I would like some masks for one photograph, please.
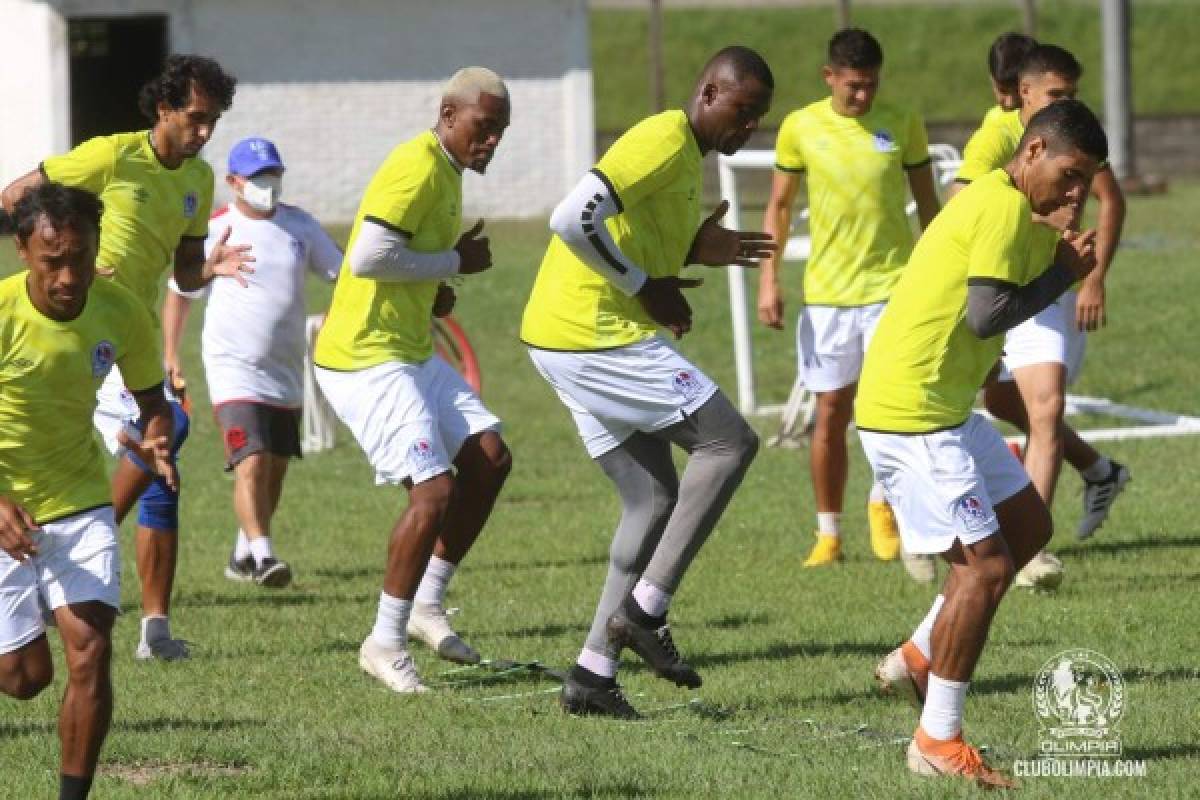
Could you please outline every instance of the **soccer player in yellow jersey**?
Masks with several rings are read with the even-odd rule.
[[[173,417],[165,401],[157,337],[150,315],[136,297],[111,281],[93,282],[102,205],[92,193],[55,184],[44,184],[26,191],[12,206],[18,252],[27,269],[0,281],[0,691],[19,699],[32,699],[52,682],[53,666],[42,613],[51,611],[64,647],[68,676],[59,719],[61,747],[60,800],[86,798],[112,714],[111,631],[120,604],[117,530],[104,463],[91,431],[97,390],[108,372],[118,365],[146,424],[143,442],[122,441],[171,486],[176,478],[169,451]]]
[[[817,395],[815,426],[811,439],[810,466],[817,511],[816,542],[804,566],[824,566],[841,560],[840,527],[848,469],[846,437],[863,356],[890,291],[912,250],[913,236],[905,208],[908,188],[916,200],[921,228],[927,226],[939,209],[924,123],[917,113],[876,100],[884,54],[876,39],[863,29],[839,30],[830,40],[823,74],[831,95],[785,117],[776,143],[776,167],[764,225],[781,249],[762,263],[757,312],[762,323],[782,331],[784,302],[779,280],[783,246],[790,230],[792,207],[803,176],[807,174],[812,251],[804,273],[804,305],[796,328],[799,368],[806,387]],[[868,509],[871,544],[876,557],[886,561],[896,559],[900,545],[893,516],[878,485],[872,488]]]
[[[1038,45],[1036,40],[1024,34],[1013,32],[1006,32],[995,39],[989,49],[988,58],[988,66],[993,94],[997,104],[985,114],[984,125],[1000,114],[1020,108],[1019,77],[1019,69],[1021,64],[1032,49]]]
[[[699,283],[677,277],[686,264],[755,266],[773,247],[766,233],[739,233],[719,226],[726,204],[702,222],[700,214],[703,156],[711,151],[732,154],[744,145],[769,107],[774,83],[769,67],[757,53],[742,46],[719,51],[704,68],[687,107],[648,117],[623,134],[556,208],[549,223],[554,235],[544,257],[524,313],[520,334],[536,367],[571,412],[587,452],[617,488],[623,514],[612,543],[607,577],[581,656],[564,681],[560,702],[567,712],[632,718],[640,716],[624,698],[615,679],[620,651],[628,645],[666,679],[694,688],[702,678],[679,656],[667,622],[668,607],[687,568],[714,527],[757,451],[758,438],[715,384],[657,334],[660,325],[680,337],[692,327],[691,310],[679,289]],[[681,481],[672,461],[672,443],[689,453]]]
[[[990,786],[1011,786],[1008,778],[990,769],[962,737],[963,706],[969,680],[986,641],[991,620],[1016,571],[1044,547],[1053,530],[1049,509],[996,430],[972,409],[974,398],[1004,347],[1003,332],[1036,314],[1095,266],[1094,232],[1065,234],[1050,262],[1035,240],[1033,213],[1045,215],[1082,201],[1108,150],[1104,132],[1091,111],[1074,99],[1050,104],[1030,120],[1014,157],[1005,166],[980,177],[950,201],[922,236],[892,294],[866,356],[856,404],[856,422],[865,452],[896,513],[905,547],[913,553],[940,554],[950,567],[941,593],[911,639],[884,659],[875,673],[884,690],[903,691],[921,704],[920,723],[907,752],[909,769],[923,775],[959,775]]]
[[[1066,389],[1080,371],[1088,332],[1104,324],[1105,293],[1104,284],[1119,238],[1125,212],[1124,198],[1110,168],[1103,166],[1091,187],[1099,202],[1096,250],[1098,266],[1082,283],[1036,317],[1007,333],[1004,351],[1004,368],[997,381],[990,382],[984,393],[989,410],[1028,434],[1024,463],[1042,497],[1051,505],[1063,457],[1080,473],[1084,481],[1083,515],[1076,533],[1081,540],[1092,535],[1104,521],[1116,497],[1130,478],[1129,469],[1101,455],[1063,421]],[[1037,45],[1028,52],[1019,70],[1020,109],[993,117],[969,140],[957,181],[962,185],[1007,162],[1013,156],[1027,121],[1047,104],[1075,94],[1082,67],[1068,51],[1052,45]],[[1062,563],[1047,551],[1030,562],[1017,578],[1017,585],[1054,588],[1062,581]],[[1059,228],[1077,226],[1081,207],[1068,208],[1047,222]]]
[[[235,81],[213,60],[197,56],[170,56],[162,73],[143,87],[139,100],[142,112],[154,122],[151,130],[95,137],[66,154],[52,157],[5,189],[0,199],[9,210],[23,191],[49,180],[86,189],[101,196],[105,209],[97,260],[102,272],[137,296],[150,312],[159,336],[156,307],[164,274],[173,266],[179,286],[196,290],[220,274],[241,280],[239,272],[250,269],[245,247],[215,246],[206,260],[204,246],[213,187],[212,170],[198,155],[233,98]],[[178,491],[154,475],[132,452],[125,452],[112,477],[115,512],[119,523],[141,496],[136,539],[137,568],[142,585],[143,618],[136,658],[174,660],[188,657],[185,641],[171,637],[168,615],[178,549]],[[117,432],[138,425],[138,410],[118,370],[112,370],[100,391],[95,423],[111,452],[121,455]],[[179,403],[172,397],[176,452],[186,436],[188,420]]]
[[[360,648],[359,666],[394,692],[425,692],[408,650],[408,635],[417,636],[447,660],[477,663],[481,657],[450,628],[443,605],[447,584],[484,526],[511,467],[511,456],[500,434],[500,422],[444,359],[434,353],[431,335],[432,316],[448,313],[455,297],[443,281],[484,271],[491,266],[490,246],[480,222],[461,235],[463,169],[484,174],[510,120],[508,88],[495,72],[479,66],[457,71],[444,86],[435,127],[396,147],[371,179],[355,218],[330,309],[314,353],[318,383],[337,414],[353,433],[376,472],[376,483],[404,485],[410,504],[392,529],[385,575],[374,627]]]

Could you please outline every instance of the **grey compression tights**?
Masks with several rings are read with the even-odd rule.
[[[616,486],[622,502],[622,515],[611,545],[609,567],[600,601],[585,645],[588,650],[615,658],[617,654],[607,643],[606,622],[641,577],[672,595],[698,551],[709,536],[758,450],[758,437],[724,395],[718,391],[705,405],[679,423],[653,433],[636,433],[615,449],[595,459]],[[672,443],[690,454],[681,479],[677,476],[671,454]]]

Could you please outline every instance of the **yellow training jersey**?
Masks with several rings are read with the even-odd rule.
[[[828,97],[789,114],[781,125],[776,144],[776,169],[787,172],[806,172],[810,205],[811,254],[804,274],[804,300],[807,304],[848,307],[884,302],[911,252],[914,238],[905,210],[909,190],[904,170],[930,163],[926,128],[918,113],[876,102],[868,113],[857,118],[838,115]]]
[[[149,130],[97,137],[84,142],[68,153],[46,159],[40,167],[50,181],[88,190],[99,196],[104,205],[97,265],[115,269],[114,280],[134,293],[150,311],[155,321],[162,276],[173,263],[175,250],[184,236],[203,240],[207,235],[213,195],[213,174],[209,165],[200,158],[189,158],[177,169],[164,168],[151,147]]]
[[[347,259],[343,260],[327,319],[321,331],[313,359],[324,368],[347,371],[360,370],[389,361],[419,364],[434,354],[431,334],[432,310],[439,280],[401,282],[379,281],[354,275]],[[345,253],[351,252],[364,219],[409,236],[409,248],[416,252],[441,252],[453,248],[460,234],[462,177],[432,131],[427,131],[393,149],[370,182],[358,210]]]
[[[988,111],[980,127],[970,138],[964,150],[962,163],[955,180],[969,182],[1005,166],[1015,155],[1024,131],[1019,110],[1005,111],[997,106]]]
[[[83,311],[75,320],[59,322],[42,315],[32,304],[27,291],[27,271],[0,280],[0,493],[25,507],[40,524],[112,502],[105,462],[92,430],[97,391],[114,363],[119,367],[126,386],[135,391],[151,388],[163,381],[158,335],[148,309],[127,290],[109,281],[96,280],[91,288]]]
[[[594,168],[615,194],[620,212],[605,221],[618,249],[651,277],[677,276],[684,265],[700,222],[700,196],[702,184],[702,156],[685,112],[674,109],[645,119],[618,138]],[[538,348],[571,351],[592,351],[632,344],[655,335],[657,328],[636,297],[628,296],[576,257],[558,236],[554,236],[545,254],[524,313],[520,336],[525,343]]]
[[[974,181],[946,205],[921,237],[885,308],[865,358],[856,398],[856,423],[859,428],[886,432],[927,433],[960,425],[968,418],[976,393],[1003,350],[1004,335],[982,340],[967,328],[965,321],[968,281],[977,278],[998,280],[1022,286],[1032,281],[1050,266],[1035,255],[1035,236],[1030,204],[1003,170],[996,170]]]

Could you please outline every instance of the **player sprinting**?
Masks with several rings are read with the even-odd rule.
[[[776,146],[776,169],[763,225],[781,248],[762,264],[758,302],[758,318],[769,327],[782,331],[784,300],[779,279],[783,248],[789,233],[794,199],[805,175],[808,186],[812,251],[804,272],[804,303],[797,326],[798,365],[806,387],[817,395],[815,425],[810,444],[810,466],[817,511],[816,542],[803,566],[825,566],[842,559],[840,522],[848,473],[847,436],[862,359],[890,291],[913,248],[913,236],[906,213],[907,186],[916,200],[921,228],[926,227],[939,209],[924,123],[916,112],[876,100],[884,54],[877,40],[867,31],[852,28],[839,31],[830,39],[823,75],[831,95],[787,116],[780,129]],[[900,543],[893,516],[878,485],[874,485],[868,504],[870,539],[875,556],[887,562],[898,557]]]
[[[221,115],[231,104],[236,82],[214,61],[203,57],[174,55],[167,60],[163,73],[141,89],[140,108],[154,122],[151,130],[103,136],[86,141],[67,154],[48,158],[36,169],[9,185],[0,197],[8,209],[25,190],[50,180],[86,189],[101,196],[105,209],[97,260],[103,273],[131,291],[145,304],[158,328],[156,309],[163,274],[174,264],[174,277],[184,289],[199,289],[217,275],[233,275],[251,269],[246,248],[220,244],[205,258],[204,244],[213,189],[211,168],[197,155],[210,138]],[[141,496],[136,537],[137,568],[142,585],[143,625],[135,656],[140,659],[178,660],[190,655],[185,641],[172,637],[168,617],[178,549],[179,493],[140,462],[134,452],[125,452],[112,476],[114,508],[118,524]],[[99,392],[95,423],[112,454],[122,453],[116,434],[138,425],[138,408],[121,380],[120,369],[113,369]],[[175,454],[188,433],[188,418],[175,398],[169,398],[175,419]]]
[[[985,644],[991,620],[1015,573],[1045,546],[1053,530],[1049,509],[995,428],[971,409],[976,394],[1006,344],[1002,333],[1038,313],[1095,266],[1094,232],[1064,234],[1049,263],[1038,241],[1033,214],[1048,215],[1084,200],[1093,177],[1107,156],[1107,142],[1099,122],[1085,105],[1070,99],[1048,105],[1029,120],[1014,157],[1002,168],[979,177],[949,202],[919,241],[881,319],[865,361],[856,405],[856,421],[864,449],[896,512],[905,547],[915,553],[940,554],[950,567],[943,589],[911,639],[886,657],[875,673],[885,691],[903,691],[921,706],[920,722],[908,751],[908,768],[921,775],[960,775],[991,786],[1011,786],[1010,780],[989,768],[962,737],[963,708],[968,683]]]
[[[36,696],[52,682],[53,666],[43,613],[49,610],[63,642],[68,675],[60,713],[60,800],[86,798],[112,714],[111,632],[120,604],[120,561],[117,528],[105,466],[91,427],[97,392],[108,371],[119,367],[145,424],[141,444],[121,436],[123,444],[173,487],[177,478],[170,456],[173,417],[165,400],[157,331],[144,303],[113,281],[94,280],[102,206],[93,193],[43,182],[23,192],[12,204],[18,254],[27,269],[0,281],[0,692],[25,701]]]
[[[207,385],[227,456],[227,469],[235,473],[233,508],[240,528],[224,575],[232,580],[278,589],[291,583],[291,565],[274,555],[270,523],[279,503],[290,458],[301,458],[300,434],[305,350],[304,276],[310,271],[328,281],[335,281],[343,253],[312,216],[296,206],[280,203],[285,166],[274,143],[258,136],[236,142],[229,154],[226,180],[234,200],[213,214],[205,247],[212,250],[229,229],[228,242],[250,245],[256,257],[254,273],[245,275],[246,288],[231,280],[215,280],[209,288],[202,338],[202,351]],[[170,378],[176,386],[184,382],[178,346],[195,293],[184,293],[171,281],[163,308],[164,358]]]
[[[667,621],[668,607],[689,565],[713,529],[757,451],[758,438],[715,384],[657,333],[661,326],[680,336],[692,328],[692,312],[680,290],[700,282],[677,277],[685,264],[754,266],[774,248],[767,234],[729,231],[718,224],[727,204],[703,221],[700,215],[703,155],[713,150],[731,155],[744,145],[769,107],[774,83],[769,67],[757,53],[741,46],[719,51],[704,68],[687,107],[650,116],[623,134],[555,209],[550,225],[554,235],[544,257],[522,320],[521,335],[538,370],[570,410],[589,456],[613,483],[622,501],[622,517],[611,546],[608,573],[584,647],[564,682],[559,702],[567,712],[630,718],[640,716],[623,696],[615,678],[621,649],[630,646],[663,677],[680,685],[699,687],[701,678],[676,650]],[[681,480],[672,461],[672,444],[689,453]]]
[[[1107,164],[1098,172],[1091,191],[1099,200],[1096,248],[1097,266],[1087,278],[1036,317],[1007,333],[1004,351],[1004,370],[997,381],[990,382],[984,394],[989,411],[1028,434],[1023,462],[1042,498],[1051,506],[1063,457],[1079,472],[1084,481],[1083,514],[1076,536],[1087,539],[1103,524],[1116,497],[1131,477],[1128,469],[1100,454],[1063,421],[1066,388],[1080,372],[1088,332],[1105,324],[1105,280],[1117,246],[1125,212],[1124,195]],[[1020,109],[993,116],[969,140],[957,181],[960,186],[1010,161],[1028,120],[1046,105],[1064,97],[1074,97],[1082,69],[1073,55],[1058,46],[1041,44],[1029,50],[1019,69]],[[1017,585],[1055,589],[1062,580],[1062,563],[1048,551],[1039,554],[1018,575]],[[1059,227],[1076,227],[1081,208],[1067,209],[1054,224]]]
[[[456,72],[444,87],[435,127],[396,147],[370,181],[356,217],[326,323],[320,332],[314,356],[318,383],[335,412],[350,429],[375,470],[377,483],[403,485],[410,503],[391,533],[386,571],[374,627],[360,648],[359,666],[394,692],[425,692],[407,648],[408,635],[415,635],[448,660],[476,664],[481,656],[451,629],[443,606],[447,584],[482,529],[511,468],[511,455],[499,432],[500,424],[455,370],[432,350],[432,315],[448,313],[455,298],[443,280],[484,271],[491,266],[490,246],[480,222],[461,235],[463,169],[485,173],[510,119],[508,88],[495,72],[478,66]]]

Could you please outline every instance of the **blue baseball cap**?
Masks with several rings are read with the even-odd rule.
[[[284,165],[276,147],[271,141],[260,137],[250,137],[237,142],[230,151],[228,158],[228,173],[249,177],[267,169],[276,168],[283,169]]]

